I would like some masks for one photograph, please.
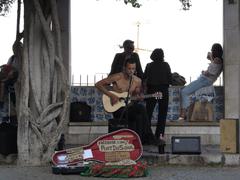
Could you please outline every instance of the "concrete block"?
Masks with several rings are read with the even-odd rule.
[[[67,134],[65,138],[66,138],[66,142],[64,143],[71,145],[86,145],[92,142],[93,141],[102,134],[80,134],[82,135],[76,134]]]
[[[204,163],[203,158],[201,156],[197,155],[171,155],[173,154],[169,155],[169,164],[174,165],[203,165]]]
[[[166,134],[180,134],[178,135],[185,134],[218,134],[220,133],[219,128],[219,126],[170,126],[166,127]]]
[[[108,126],[93,126],[89,125],[91,126],[70,126],[69,129],[69,134],[106,134],[108,131]]]
[[[235,1],[235,3],[233,4],[229,4],[227,0],[222,1],[224,2],[224,7],[223,11],[224,17],[223,15],[224,25],[224,29],[236,29],[234,28],[238,27],[239,23],[239,1]]]
[[[171,137],[174,136],[200,136],[201,138],[201,144],[206,145],[206,144],[210,144],[215,145],[220,143],[220,133],[219,126],[171,126],[167,126],[166,129],[165,139],[167,144],[171,144]],[[78,125],[80,126],[69,126],[68,134],[65,136],[67,136],[67,140],[69,144],[73,144],[75,142],[78,144],[84,144],[88,143],[88,139],[93,140],[99,136],[102,135],[106,134],[108,131],[108,126],[82,126]],[[155,126],[152,127],[153,132],[155,132]]]
[[[238,65],[229,65],[225,66],[225,82],[224,80],[225,86],[225,98],[224,100],[226,105],[225,106],[225,118],[227,118],[238,119],[239,117],[239,77],[240,72],[239,70],[240,66]]]
[[[224,154],[223,157],[223,164],[226,166],[239,166],[240,164],[240,155],[238,154]]]
[[[209,165],[221,165],[222,163],[222,155],[220,154],[206,154],[202,155],[202,156],[204,163],[204,164]]]
[[[148,165],[164,165],[168,164],[168,159],[169,159],[168,155],[164,154],[162,155],[157,154],[153,154],[143,153],[142,157],[140,158],[147,162]]]
[[[224,52],[228,52],[226,53],[224,53],[224,65],[225,65],[224,69],[225,71],[225,67],[229,65],[237,65],[239,64],[239,60],[240,54],[237,52],[239,52],[240,44],[239,40],[240,38],[239,29],[235,29],[237,30],[226,30],[224,34]]]

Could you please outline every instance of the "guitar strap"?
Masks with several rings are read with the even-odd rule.
[[[128,87],[127,96],[125,101],[126,107],[128,105],[130,93],[130,90],[132,83],[133,76],[134,75],[130,76],[129,86]]]
[[[124,121],[128,122],[128,104],[130,96],[130,89],[132,84],[133,74],[132,76],[131,74],[128,88],[127,95],[127,96],[125,100],[125,105],[124,109],[121,114],[119,121],[118,119],[119,122],[122,121],[124,114],[127,114],[125,116],[126,120]]]

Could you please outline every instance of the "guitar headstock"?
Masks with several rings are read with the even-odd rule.
[[[162,99],[162,92],[155,92],[153,95],[154,98],[157,99]]]

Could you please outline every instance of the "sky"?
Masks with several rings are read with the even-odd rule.
[[[89,83],[94,82],[94,74],[97,80],[105,76],[109,72],[115,53],[122,52],[119,47],[125,39],[130,39],[135,42],[135,46],[143,49],[152,50],[156,48],[163,48],[165,55],[165,61],[169,63],[173,73],[177,72],[185,77],[188,82],[197,78],[202,70],[207,68],[209,62],[206,58],[207,52],[210,51],[212,44],[217,42],[223,44],[223,9],[222,0],[192,0],[192,6],[189,11],[185,11],[181,10],[181,3],[177,0],[140,0],[142,4],[141,8],[134,8],[130,5],[125,5],[122,0],[89,0],[85,1],[71,0],[71,57],[72,65],[73,83],[79,83],[81,74],[81,80],[83,84],[87,82],[87,74]],[[11,48],[15,38],[16,28],[16,9],[14,6],[12,10],[7,17],[0,17],[0,36],[1,40],[0,44],[1,52],[0,63],[5,64],[12,53]],[[138,51],[143,70],[144,70],[147,63],[151,62],[150,57],[151,51]]]
[[[126,6],[122,1],[97,0],[89,0],[82,3],[72,0],[72,58],[73,66],[72,71],[77,77],[73,80],[77,81],[78,77],[78,73],[82,75],[82,81],[84,81],[86,74],[90,74],[89,78],[94,74],[109,73],[110,69],[115,53],[123,51],[119,47],[125,39],[130,39],[134,40],[136,48],[138,42],[140,48],[151,50],[158,48],[163,48],[165,55],[165,59],[170,65],[173,72],[177,72],[185,77],[189,83],[191,75],[193,81],[197,78],[202,70],[207,68],[209,62],[206,58],[207,52],[210,51],[212,44],[217,42],[222,44],[223,38],[223,9],[221,0],[192,0],[192,8],[188,11],[181,10],[181,3],[177,0],[150,0],[146,1],[141,8],[132,8],[130,4]],[[138,51],[143,69],[144,70],[147,63],[151,62],[149,57],[152,52],[142,51]],[[140,23],[139,28],[139,38],[137,38],[137,23]],[[84,64],[79,65],[80,62],[84,62]]]

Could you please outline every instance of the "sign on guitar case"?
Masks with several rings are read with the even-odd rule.
[[[139,137],[137,133],[129,129],[122,129],[115,131],[102,136],[101,136],[88,145],[80,147],[72,148],[55,152],[52,157],[52,161],[54,165],[72,165],[77,164],[84,161],[89,161],[110,162],[114,162],[124,160],[126,159],[137,160],[141,157],[143,150],[141,142]]]

